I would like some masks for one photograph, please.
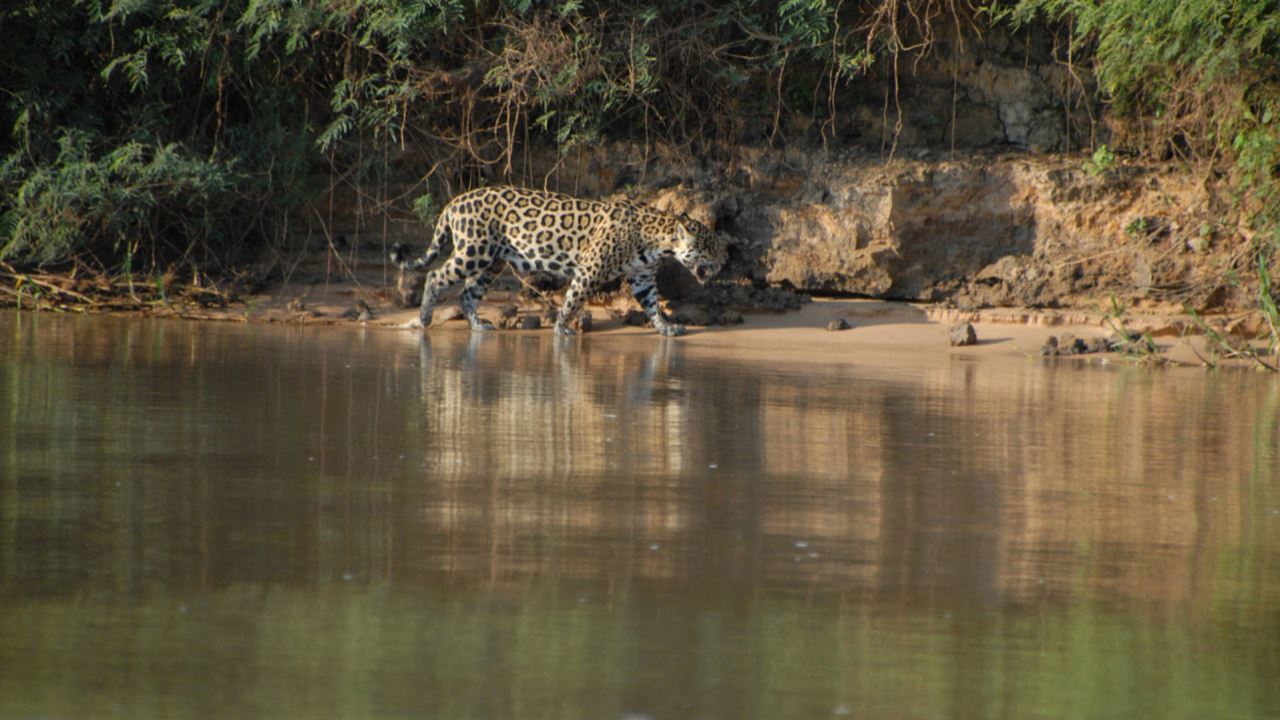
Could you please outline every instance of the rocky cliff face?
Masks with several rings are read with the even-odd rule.
[[[1120,159],[1108,168],[1091,167],[1086,155],[971,151],[955,154],[917,151],[912,159],[881,160],[878,155],[852,150],[737,148],[718,160],[696,159],[664,149],[628,144],[610,144],[545,163],[544,181],[524,182],[585,197],[628,197],[701,219],[733,243],[728,278],[743,285],[792,287],[803,292],[938,302],[966,310],[995,307],[1106,309],[1113,295],[1129,307],[1176,312],[1185,303],[1199,311],[1253,310],[1255,289],[1247,228],[1221,222],[1231,209],[1211,179],[1169,164],[1147,165]],[[430,231],[405,211],[398,222],[387,222],[352,211],[335,220],[335,234],[423,246]],[[670,295],[692,281],[672,271],[663,280]]]
[[[551,178],[562,187],[589,196],[627,195],[702,219],[734,242],[731,276],[757,284],[788,285],[804,291],[943,302],[965,309],[999,306],[1095,308],[1108,305],[1112,294],[1127,304],[1172,309],[1187,303],[1200,310],[1244,307],[1250,303],[1248,289],[1228,283],[1229,271],[1249,265],[1240,250],[1248,245],[1240,230],[1214,222],[1225,214],[1210,182],[1170,166],[1148,166],[1119,160],[1107,168],[1092,166],[1080,155],[1056,155],[964,153],[957,156],[889,161],[851,151],[738,149],[729,160],[692,163],[617,144],[562,162]]]
[[[1003,147],[1038,152],[1067,152],[1108,140],[1110,130],[1091,100],[1096,84],[1088,68],[1069,64],[1065,49],[1054,45],[1055,39],[1042,29],[1013,36],[996,26],[978,42],[959,42],[954,32],[945,32],[924,51],[903,53],[896,78],[882,78],[883,87],[862,84],[856,106],[839,138],[845,143],[880,150],[891,144],[896,134],[898,149],[930,148],[963,149]]]

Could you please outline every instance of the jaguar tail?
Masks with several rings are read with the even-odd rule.
[[[411,260],[408,256],[408,247],[401,243],[397,243],[391,248],[390,255],[391,261],[402,270],[415,271],[420,271],[430,266],[437,260],[446,241],[451,241],[452,235],[446,216],[442,214],[437,223],[433,234],[433,238],[428,248],[420,257]]]

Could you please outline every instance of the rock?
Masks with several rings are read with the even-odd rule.
[[[683,306],[678,312],[674,313],[671,317],[672,322],[683,325],[706,326],[716,324],[717,317],[707,306],[697,304]]]
[[[849,329],[850,327],[849,323],[843,318],[835,318],[828,323],[826,327],[827,331],[841,331]]]
[[[1003,143],[1005,138],[998,114],[995,108],[966,102],[957,104],[952,138],[957,145],[978,147]]]
[[[500,308],[499,313],[498,327],[505,329],[514,329],[521,326],[521,319],[520,319],[517,306],[513,305],[507,305]]]
[[[742,324],[744,320],[743,314],[735,310],[723,310],[719,319],[721,325],[731,325]]]
[[[1117,333],[1107,340],[1108,347],[1116,352],[1134,354],[1150,354],[1159,352],[1159,348],[1151,337],[1145,334],[1141,335],[1134,333],[1129,337]]]
[[[350,320],[356,320],[363,323],[372,319],[373,314],[369,306],[361,301],[356,308],[349,309],[341,313],[340,318]]]
[[[1070,355],[1083,354],[1088,352],[1088,348],[1084,340],[1076,337],[1070,333],[1065,333],[1058,339],[1058,354],[1063,355]]]
[[[1112,349],[1112,343],[1102,338],[1093,338],[1087,341],[1076,337],[1070,333],[1064,333],[1061,338],[1050,336],[1040,351],[1041,356],[1060,356],[1106,352]]]
[[[648,325],[648,319],[642,311],[636,310],[629,310],[626,314],[623,320],[626,325],[637,327],[644,327]]]
[[[949,331],[949,341],[951,346],[955,347],[973,345],[977,345],[977,334],[971,323],[963,323],[952,327]]]
[[[702,296],[702,302],[720,307],[733,306],[759,310],[781,311],[795,309],[811,300],[808,296],[795,292],[794,288],[759,286],[751,284],[724,284],[713,286],[704,286]]]
[[[590,331],[593,325],[593,315],[589,312],[583,312],[579,317],[577,323],[576,323],[580,332],[585,333]]]
[[[530,315],[531,316],[526,316],[521,319],[519,327],[523,330],[536,330],[541,328],[541,321],[538,316]]]
[[[740,324],[744,322],[742,314],[736,310],[720,309],[712,306],[702,305],[687,305],[671,315],[670,320],[674,323],[684,325],[702,326],[727,325]]]

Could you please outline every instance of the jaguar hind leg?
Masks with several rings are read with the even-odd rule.
[[[421,299],[419,310],[418,324],[424,329],[430,327],[433,317],[435,304],[440,290],[447,286],[451,283],[443,276],[441,269],[427,273],[423,283]]]
[[[419,323],[423,329],[430,327],[440,292],[464,279],[470,281],[475,274],[475,269],[467,270],[465,258],[456,255],[441,266],[427,273],[424,281],[419,316]]]
[[[470,275],[466,280],[460,298],[460,302],[464,315],[473,331],[484,331],[493,330],[494,326],[490,322],[480,319],[478,315],[478,305],[489,285],[500,271],[502,266],[499,262],[488,263],[476,274]]]

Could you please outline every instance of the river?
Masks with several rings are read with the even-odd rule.
[[[1280,382],[1262,373],[952,358],[887,363],[857,356],[780,362],[649,335],[559,340],[546,333],[415,332],[2,313],[0,331],[0,717],[74,718],[373,717],[666,720],[693,718],[1276,717],[1280,655]]]

